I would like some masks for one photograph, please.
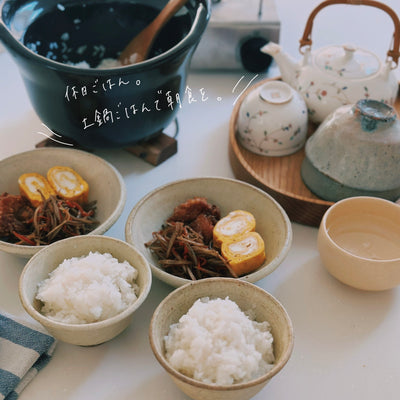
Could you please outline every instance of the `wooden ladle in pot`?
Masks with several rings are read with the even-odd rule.
[[[158,34],[163,27],[188,0],[170,0],[160,12],[154,20],[136,36],[132,39],[119,56],[119,60],[122,65],[127,65],[140,62],[146,59],[153,43]]]

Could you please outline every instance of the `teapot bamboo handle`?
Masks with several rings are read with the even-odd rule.
[[[400,55],[400,23],[399,18],[395,12],[387,5],[377,1],[371,0],[326,0],[317,6],[311,13],[307,21],[303,35],[303,36],[300,40],[300,52],[303,53],[302,48],[305,46],[311,46],[312,42],[311,35],[314,19],[320,10],[330,5],[338,4],[359,5],[372,6],[380,9],[386,12],[392,18],[394,25],[393,43],[392,48],[387,51],[387,56],[391,58],[395,64],[394,68],[397,67]]]

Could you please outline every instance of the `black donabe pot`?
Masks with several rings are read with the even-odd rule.
[[[166,0],[118,0],[111,1],[41,0],[37,1],[17,0],[2,0],[1,5],[0,38],[18,66],[32,104],[38,116],[47,127],[58,135],[57,140],[67,142],[74,141],[87,148],[124,147],[153,136],[168,126],[176,116],[185,93],[186,79],[191,57],[207,25],[210,15],[210,0],[190,0],[163,29],[153,46],[151,58],[141,63],[123,67],[103,69],[87,68],[66,64],[65,59],[75,63],[83,59],[94,67],[102,58],[115,57],[137,33],[153,19],[165,4]],[[54,13],[41,25],[40,18],[45,18],[48,13]]]

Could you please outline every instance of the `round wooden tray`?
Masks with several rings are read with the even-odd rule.
[[[291,221],[312,226],[319,226],[321,219],[325,212],[333,203],[319,198],[309,191],[303,182],[300,173],[301,165],[305,155],[304,148],[293,154],[288,156],[278,157],[269,157],[255,154],[247,150],[239,144],[236,138],[236,125],[238,114],[242,101],[251,91],[270,80],[277,80],[280,78],[273,78],[264,80],[250,87],[238,100],[235,105],[230,119],[229,130],[229,151],[230,161],[236,178],[240,179],[259,187],[271,195],[280,203],[287,213]],[[313,133],[317,127],[315,124],[309,123],[309,136]],[[400,115],[400,97],[399,95],[394,106]]]

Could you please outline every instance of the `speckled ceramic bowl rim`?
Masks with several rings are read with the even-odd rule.
[[[77,332],[86,331],[89,329],[95,329],[111,325],[123,319],[133,313],[144,301],[150,292],[152,281],[151,271],[148,263],[144,256],[132,245],[119,239],[100,235],[93,235],[82,237],[73,237],[61,240],[47,246],[34,255],[26,264],[20,276],[19,283],[19,297],[24,308],[30,316],[39,322],[44,326],[50,326],[57,329],[67,328],[69,331],[73,330]],[[122,312],[112,317],[102,321],[83,324],[71,324],[59,322],[46,317],[35,309],[30,301],[26,298],[24,286],[24,277],[28,270],[32,268],[36,258],[40,257],[42,252],[55,252],[59,247],[63,247],[69,244],[73,245],[73,242],[78,242],[82,239],[87,240],[93,239],[112,242],[117,242],[131,249],[141,261],[143,263],[145,272],[148,276],[148,282],[145,287],[141,287],[141,291],[137,299]]]
[[[252,283],[232,278],[208,278],[189,283],[176,289],[163,299],[154,312],[150,323],[149,332],[150,345],[156,358],[165,369],[168,372],[179,380],[196,387],[203,389],[209,389],[217,391],[231,391],[238,390],[258,385],[270,379],[278,373],[287,363],[292,353],[294,345],[294,339],[293,326],[290,318],[286,310],[283,306],[274,296]],[[274,365],[272,369],[265,374],[255,379],[246,382],[229,385],[215,385],[204,383],[189,377],[179,372],[168,363],[163,355],[158,352],[154,344],[156,340],[152,334],[155,322],[162,309],[167,304],[174,301],[174,297],[181,292],[191,290],[193,285],[207,285],[213,281],[223,281],[223,285],[228,285],[237,286],[242,285],[251,290],[257,291],[262,294],[270,301],[274,303],[284,317],[286,323],[290,334],[290,343],[283,353],[279,363]]]
[[[359,256],[355,254],[350,252],[337,244],[337,243],[331,236],[327,227],[327,221],[333,211],[344,206],[349,203],[368,201],[372,201],[377,203],[384,204],[390,207],[398,207],[398,211],[400,214],[400,205],[385,199],[377,197],[365,196],[356,196],[340,200],[332,205],[328,209],[325,213],[321,221],[321,224],[319,229],[323,229],[329,242],[334,248],[352,258],[359,260],[364,260],[378,264],[390,263],[394,261],[400,261],[400,257],[396,258],[388,259],[373,259]]]
[[[286,238],[280,254],[267,265],[263,266],[252,273],[242,276],[236,279],[253,283],[260,280],[274,271],[284,260],[290,249],[292,241],[292,229],[290,220],[283,208],[273,197],[260,189],[252,185],[245,182],[230,178],[214,176],[207,176],[205,177],[199,177],[189,178],[173,181],[157,188],[145,195],[134,207],[129,214],[127,220],[125,227],[125,238],[128,243],[133,243],[132,233],[135,216],[144,203],[150,198],[167,188],[191,182],[213,180],[217,180],[223,182],[230,182],[249,189],[268,197],[280,214],[285,224]],[[175,283],[175,286],[181,286],[191,282],[190,280],[175,276],[163,270],[151,262],[149,262],[152,271],[156,277],[166,282],[170,281]],[[160,227],[162,222],[160,220]]]
[[[120,198],[116,207],[112,214],[102,223],[86,235],[97,235],[106,232],[118,219],[122,213],[126,202],[126,188],[124,180],[118,170],[110,163],[98,156],[81,150],[75,149],[51,148],[39,148],[22,152],[0,160],[0,170],[3,163],[7,162],[7,163],[30,154],[36,154],[45,153],[41,156],[45,158],[45,154],[51,152],[72,152],[75,154],[90,160],[96,160],[96,162],[100,163],[113,172],[120,188]],[[11,254],[18,255],[24,257],[29,257],[36,253],[42,249],[47,247],[49,245],[30,246],[13,244],[0,240],[0,249]]]

